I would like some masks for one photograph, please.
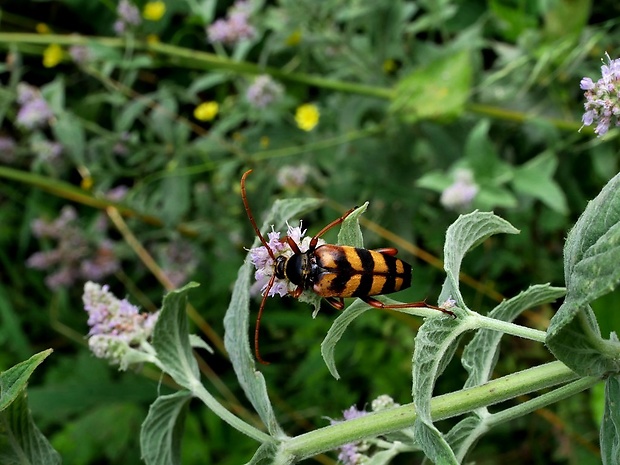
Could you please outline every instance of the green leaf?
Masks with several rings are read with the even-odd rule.
[[[435,192],[442,192],[453,183],[453,180],[443,172],[439,171],[433,171],[425,174],[420,177],[416,182],[416,186],[429,189]]]
[[[63,151],[70,156],[75,165],[85,165],[86,139],[84,128],[79,119],[69,112],[63,111],[57,118],[56,123],[52,126],[52,130],[57,141],[61,143],[63,147]]]
[[[199,369],[191,348],[188,330],[188,325],[186,313],[187,297],[189,290],[199,285],[192,282],[180,289],[169,292],[163,299],[163,305],[154,330],[152,344],[156,351],[159,360],[164,370],[180,385],[192,391],[194,382],[199,379]]]
[[[500,340],[503,334],[500,332],[487,329],[480,329],[465,348],[461,360],[463,366],[469,374],[464,386],[466,388],[483,384],[491,379],[492,372],[497,360]],[[503,301],[490,312],[488,316],[495,319],[511,322],[525,310],[540,305],[552,302],[566,294],[564,288],[552,287],[548,284],[532,286],[511,299]]]
[[[369,202],[365,202],[361,207],[357,207],[343,222],[338,235],[338,244],[361,248],[363,248],[363,238],[360,226],[359,225],[359,218],[367,209]]]
[[[189,391],[180,391],[173,394],[158,397],[149,408],[148,414],[141,427],[140,442],[143,460],[149,465],[175,465],[181,463],[181,441],[184,428],[184,422],[187,411],[187,406],[192,396]]]
[[[464,149],[464,164],[474,172],[475,179],[483,184],[498,186],[510,178],[512,167],[501,159],[489,135],[490,123],[489,119],[483,119],[477,123],[468,135]]]
[[[568,235],[564,250],[564,270],[568,293],[572,293],[574,275],[573,277],[574,268],[582,261],[587,258],[594,258],[593,248],[597,247],[599,253],[604,252],[599,248],[606,242],[614,236],[605,236],[612,231],[618,232],[616,230],[620,217],[620,173],[610,180],[595,199],[590,202]],[[612,248],[614,243],[607,245]]]
[[[512,208],[516,207],[518,203],[516,198],[506,187],[490,185],[486,184],[487,185],[482,185],[473,202],[475,206],[482,210],[491,210],[495,208]]]
[[[48,349],[34,355],[25,361],[21,362],[0,374],[0,411],[4,410],[12,404],[26,387],[30,376],[43,360],[52,353],[52,349]]]
[[[225,336],[224,342],[238,380],[243,390],[270,433],[274,436],[280,436],[284,435],[277,421],[271,405],[262,373],[257,371],[252,351],[249,342],[249,313],[252,266],[248,257],[239,270],[237,279],[234,286],[230,303],[224,319]],[[262,228],[263,231],[274,222],[276,228],[280,229],[288,219],[297,217],[310,209],[318,207],[322,201],[316,199],[292,199],[276,201]],[[258,237],[254,244],[258,244]]]
[[[600,437],[602,463],[605,465],[620,464],[620,410],[618,406],[620,402],[620,376],[613,376],[606,379],[605,390],[605,409],[601,426]]]
[[[467,416],[457,423],[444,437],[460,463],[462,463],[464,458],[469,450],[475,443],[477,438],[488,431],[489,427],[485,425],[482,419],[474,413]]]
[[[401,444],[393,443],[388,449],[382,450],[372,455],[369,460],[364,462],[364,465],[385,465],[389,464],[394,457],[399,454]]]
[[[145,98],[139,98],[128,101],[120,113],[114,120],[115,131],[119,134],[130,130],[133,126],[136,120],[145,112],[148,107],[149,101]]]
[[[61,458],[36,426],[29,410],[25,391],[21,389],[11,403],[0,412],[0,421],[2,425],[2,432],[0,436],[0,463],[7,465],[56,465],[61,463]],[[50,349],[43,358],[52,351]]]
[[[415,341],[415,346],[413,356],[413,368],[412,372],[413,378],[412,393],[417,412],[421,418],[430,420],[430,402],[435,381],[442,372],[454,353],[460,335],[469,330],[475,329],[473,319],[465,312],[457,308],[453,308],[456,314],[456,318],[437,312],[439,316],[426,319],[419,329]]]
[[[426,456],[435,464],[446,465],[457,465],[459,464],[454,453],[441,433],[432,423],[424,421],[422,418],[417,418],[414,424],[414,434]]]
[[[469,97],[473,73],[470,52],[466,50],[462,50],[450,55],[442,57],[415,71],[405,77],[397,84],[393,101],[390,107],[390,112],[398,114],[405,123],[413,123],[423,119],[454,117],[462,113]]]
[[[214,352],[213,348],[207,343],[199,336],[194,334],[190,334],[189,337],[191,347],[196,349],[198,348],[206,350],[210,353],[213,354]]]
[[[533,197],[539,200],[551,209],[561,214],[568,214],[568,208],[565,196],[558,184],[553,180],[553,176],[556,170],[558,163],[557,156],[550,150],[542,153],[515,170],[514,176],[512,182],[515,190],[525,195]]]
[[[191,191],[190,178],[187,176],[181,176],[175,175],[174,171],[171,171],[169,176],[166,176],[161,182],[161,192],[165,193],[161,198],[160,203],[159,216],[169,225],[177,225],[188,211],[191,205]],[[174,170],[180,167],[175,165]]]
[[[489,212],[476,211],[461,216],[447,229],[444,247],[444,269],[447,275],[439,299],[440,304],[451,298],[456,300],[459,307],[467,308],[462,298],[459,288],[459,278],[461,263],[466,253],[492,235],[500,233],[515,234],[520,232],[505,220]]]
[[[258,465],[262,463],[267,464],[273,464],[277,449],[273,443],[263,443],[258,449],[250,461],[246,465]]]
[[[567,294],[564,302],[552,319],[547,335],[546,343],[553,354],[580,375],[602,376],[606,373],[620,371],[620,345],[617,340],[606,340],[602,338],[594,315],[588,303],[614,290],[620,280],[620,269],[617,265],[620,259],[620,175],[616,175],[588,205],[567,237],[564,252],[564,264]]]
[[[321,353],[328,369],[335,379],[341,379],[336,367],[334,355],[336,345],[339,341],[347,328],[352,321],[373,307],[360,300],[357,300],[343,310],[334,321],[321,344]]]

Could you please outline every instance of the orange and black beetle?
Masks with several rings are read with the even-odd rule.
[[[429,307],[454,316],[453,312],[421,302],[386,305],[371,296],[393,293],[411,287],[411,266],[395,256],[398,251],[394,248],[368,249],[328,244],[319,244],[320,237],[334,227],[342,223],[355,209],[350,210],[326,226],[311,238],[306,251],[302,252],[294,239],[289,235],[279,240],[290,248],[293,254],[282,254],[276,255],[260,231],[253,217],[247,198],[245,183],[247,177],[253,170],[249,170],[241,177],[241,186],[242,198],[247,215],[257,235],[272,261],[273,266],[268,283],[264,287],[263,297],[260,305],[255,328],[255,354],[258,361],[265,364],[259,353],[259,337],[260,321],[267,297],[276,280],[284,280],[291,283],[296,287],[288,293],[297,299],[304,290],[309,290],[324,298],[334,307],[340,310],[344,308],[344,297],[357,297],[376,308],[396,308]]]

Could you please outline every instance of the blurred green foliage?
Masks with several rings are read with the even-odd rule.
[[[152,370],[119,374],[89,354],[84,337],[88,330],[81,302],[83,279],[51,289],[43,281],[54,269],[42,271],[25,265],[34,252],[55,250],[56,241],[32,233],[33,220],[53,221],[67,204],[77,208],[79,229],[91,240],[101,232],[95,222],[104,217],[120,269],[103,280],[115,292],[148,309],[159,307],[164,286],[144,263],[144,255],[129,238],[134,237],[169,276],[202,283],[192,295],[196,327],[215,347],[238,268],[254,238],[240,199],[239,178],[248,167],[255,170],[248,182],[248,196],[258,223],[275,199],[309,196],[325,199],[325,207],[304,217],[304,224],[312,234],[351,206],[370,201],[364,233],[367,248],[396,246],[390,232],[408,245],[399,254],[414,266],[413,287],[397,296],[400,301],[435,300],[444,275],[432,257],[441,258],[444,233],[459,213],[443,207],[439,199],[460,168],[470,170],[479,192],[463,211],[493,209],[522,231],[519,235],[496,236],[466,257],[463,268],[472,280],[462,286],[465,299],[484,313],[503,295],[514,295],[532,283],[563,283],[561,252],[567,232],[587,203],[618,170],[618,131],[596,140],[588,127],[579,132],[583,103],[580,78],[597,75],[605,50],[612,56],[620,37],[617,2],[456,1],[250,1],[254,37],[232,45],[209,42],[205,29],[226,15],[233,3],[210,0],[165,1],[166,11],[160,21],[146,21],[121,36],[114,35],[117,1],[65,0],[30,2],[8,0],[0,11],[0,45],[4,52],[0,70],[0,136],[15,142],[12,148],[0,148],[0,368],[5,369],[45,348],[55,349],[30,381],[29,400],[34,419],[68,464],[134,464],[139,458],[137,431],[158,391],[175,389]],[[320,344],[336,314],[329,305],[312,320],[310,307],[290,299],[268,299],[261,336],[263,356],[273,363],[262,369],[283,427],[292,435],[321,426],[355,403],[358,407],[385,392],[401,403],[410,402],[410,365],[414,334],[421,321],[388,312],[370,311],[351,325],[335,353],[342,380],[333,380],[320,357]],[[557,463],[598,463],[596,400],[582,399],[502,427],[483,439],[471,458],[479,463],[506,461]],[[202,407],[190,409],[184,439],[183,464],[238,464],[247,461],[255,449],[254,442],[230,428]],[[202,370],[223,401],[242,416],[253,418],[222,350],[203,355]],[[507,338],[496,372],[500,375],[552,359],[542,346]],[[19,124],[18,84],[22,83],[38,88],[54,115],[34,129]],[[283,92],[266,107],[258,107],[247,95],[258,74],[270,75]],[[321,114],[315,129],[303,132],[294,121],[297,106],[313,103]],[[449,365],[435,391],[453,391],[467,376],[459,366]],[[524,324],[546,330],[553,308],[531,309]],[[213,121],[197,121],[192,112],[202,102],[217,102],[219,110]],[[50,44],[61,44],[64,55],[56,67],[43,67],[42,57]],[[608,316],[601,322],[605,337],[620,325]],[[87,60],[71,59],[70,49],[86,46]],[[116,206],[126,223],[116,223],[104,214]],[[120,185],[128,189],[120,201],[105,196]],[[593,306],[612,306],[618,298],[610,293]],[[52,154],[50,143],[61,143],[61,155]],[[333,455],[315,459],[321,463],[335,463]],[[411,463],[405,455],[393,463]]]

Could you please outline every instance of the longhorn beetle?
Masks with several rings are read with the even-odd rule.
[[[269,280],[264,288],[255,326],[254,345],[256,359],[263,364],[269,364],[260,357],[259,344],[260,322],[267,298],[277,279],[293,284],[295,288],[287,293],[296,299],[306,290],[314,292],[338,310],[344,309],[344,297],[358,297],[373,307],[381,309],[392,309],[418,307],[427,307],[441,311],[454,317],[454,313],[443,308],[429,305],[424,301],[400,304],[385,304],[371,296],[393,293],[411,286],[411,266],[397,257],[397,248],[382,248],[374,250],[329,244],[319,244],[320,238],[328,231],[343,222],[355,209],[350,210],[340,217],[328,224],[310,239],[306,250],[302,252],[298,243],[289,235],[279,240],[278,249],[291,248],[288,253],[272,249],[260,231],[255,221],[248,202],[246,190],[246,178],[253,170],[247,170],[241,178],[242,201],[251,224],[272,262],[272,269],[268,270]]]

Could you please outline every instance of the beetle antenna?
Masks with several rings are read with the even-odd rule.
[[[245,181],[247,177],[252,171],[252,168],[244,173],[241,179],[241,186],[242,200],[248,217],[251,223],[256,234],[260,240],[267,250],[272,260],[276,259],[274,254],[267,242],[261,233],[255,221],[248,202],[247,198]]]
[[[275,280],[275,273],[271,276],[270,280],[265,289],[258,313],[255,326],[254,343],[255,354],[256,360],[260,363],[264,365],[269,365],[269,362],[265,361],[260,355],[259,344],[260,322],[265,305],[268,294]]]

